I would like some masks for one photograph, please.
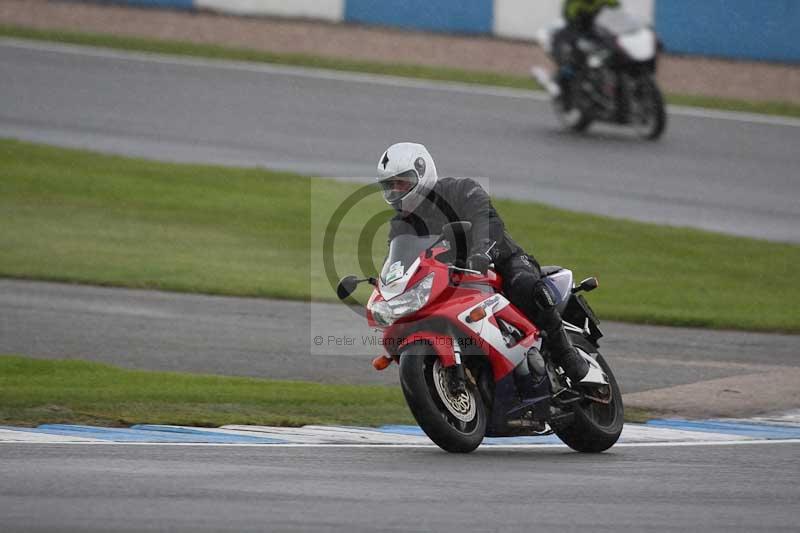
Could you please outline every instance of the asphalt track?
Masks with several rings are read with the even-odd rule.
[[[797,531],[800,488],[797,483],[799,444],[753,444],[696,446],[620,447],[600,456],[579,455],[563,448],[479,450],[467,457],[449,455],[434,448],[256,448],[225,446],[0,445],[0,503],[3,531],[337,531],[593,531],[697,531],[712,532]]]
[[[583,138],[557,132],[546,103],[529,94],[256,66],[101,52],[0,40],[0,136],[169,160],[264,166],[337,177],[369,176],[381,150],[395,140],[418,139],[430,145],[444,174],[486,176],[492,194],[538,200],[568,208],[800,243],[797,169],[800,122],[677,110],[666,139],[658,144],[641,143],[622,132],[605,129]],[[573,530],[590,531],[796,531],[798,521],[797,444],[754,443],[737,445],[619,447],[601,456],[578,455],[561,448],[480,451],[468,457],[449,456],[433,448],[281,448],[6,444],[0,447],[0,525],[3,531],[223,531],[306,530],[355,531]],[[96,359],[132,367],[331,381],[397,383],[395,374],[375,374],[365,363],[378,349],[360,340],[361,325],[342,307],[0,281],[0,353]],[[797,337],[637,327],[607,323],[604,350],[612,359],[627,393],[795,365]],[[355,346],[336,346],[344,331],[354,331]]]
[[[367,327],[364,319],[340,304],[314,304],[246,298],[232,298],[7,280],[0,280],[0,355],[17,353],[35,357],[88,359],[141,369],[183,371],[342,383],[399,384],[395,366],[381,374],[373,370],[368,361],[382,352],[376,334]],[[797,366],[797,348],[800,336],[637,326],[604,322],[601,349],[613,366],[625,393],[629,393]]]
[[[668,224],[697,227],[776,240],[800,242],[800,180],[798,176],[800,121],[673,108],[668,136],[660,143],[640,142],[624,131],[602,128],[587,136],[568,135],[557,130],[548,102],[530,92],[460,86],[252,64],[152,56],[58,45],[0,39],[0,135],[56,144],[167,160],[263,166],[337,177],[370,176],[383,148],[399,140],[419,140],[431,147],[442,174],[487,177],[484,182],[494,195],[537,200],[571,209]]]

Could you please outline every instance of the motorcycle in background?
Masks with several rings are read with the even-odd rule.
[[[660,44],[653,29],[620,9],[604,9],[596,19],[593,39],[580,37],[574,48],[567,45],[556,45],[555,36],[567,25],[563,18],[538,32],[537,41],[561,69],[558,77],[550,75],[543,67],[533,66],[532,75],[550,94],[556,114],[563,126],[571,131],[583,132],[595,121],[631,126],[641,138],[651,140],[659,139],[665,130],[667,120],[663,96],[655,80],[655,75]]]

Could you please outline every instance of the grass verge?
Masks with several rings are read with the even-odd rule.
[[[335,209],[358,189],[358,185],[264,170],[159,163],[0,139],[0,276],[216,294],[335,301],[321,252],[323,235]],[[601,318],[655,324],[793,332],[800,332],[800,285],[789,283],[800,260],[800,246],[747,239],[682,228],[667,227],[570,212],[532,203],[496,200],[496,206],[516,240],[544,263],[571,266],[578,277],[598,275],[603,286],[589,298]],[[340,277],[346,273],[374,274],[385,253],[385,222],[391,216],[376,187],[370,194],[343,218],[328,260]]]
[[[540,86],[528,77],[442,67],[389,64],[371,61],[365,61],[283,53],[275,53],[217,45],[68,31],[34,29],[15,26],[0,25],[0,36],[110,48],[120,50],[146,52],[205,58],[245,61],[385,75],[440,81],[450,81],[464,83],[534,90],[541,90]],[[779,116],[800,117],[800,105],[788,102],[750,101],[690,95],[671,94],[666,97],[670,104],[733,111],[738,111]]]
[[[213,427],[229,424],[296,426],[310,424],[375,426],[392,423],[409,424],[415,423],[405,404],[399,387],[339,385],[193,374],[128,370],[101,363],[75,360],[43,360],[12,356],[0,356],[0,424],[32,426],[45,423],[75,423],[105,426],[125,426],[144,423]]]
[[[118,427],[140,424],[159,424],[213,427],[232,424],[278,426],[329,425],[378,426],[388,424],[415,424],[398,387],[339,385],[193,374],[130,370],[94,362],[75,360],[44,360],[15,356],[0,356],[0,424],[30,427],[47,423],[66,423]],[[628,422],[643,422],[651,418],[646,411],[636,410],[625,416]]]

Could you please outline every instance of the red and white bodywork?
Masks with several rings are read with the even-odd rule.
[[[537,327],[502,294],[502,279],[491,269],[486,275],[459,267],[465,260],[449,248],[451,239],[463,242],[469,223],[448,223],[442,236],[401,235],[394,237],[379,279],[343,278],[336,293],[345,300],[360,282],[368,281],[375,286],[367,305],[366,315],[369,325],[382,330],[385,354],[372,361],[378,371],[387,368],[393,361],[400,363],[400,384],[412,414],[428,436],[446,451],[464,453],[474,450],[486,436],[538,435],[552,430],[575,450],[602,451],[615,443],[622,429],[622,407],[619,390],[607,364],[597,350],[597,340],[602,336],[595,316],[578,292],[596,289],[596,278],[589,278],[575,288],[571,271],[558,267],[544,267],[542,276],[558,299],[566,330],[576,339],[578,353],[587,360],[591,371],[578,383],[572,383],[549,357],[547,347]]]

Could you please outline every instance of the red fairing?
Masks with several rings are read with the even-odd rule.
[[[444,367],[450,367],[456,364],[453,342],[452,338],[445,335],[425,331],[416,332],[402,340],[399,345],[398,350],[407,345],[421,341],[426,342],[432,346],[436,352],[439,359]]]
[[[389,326],[384,328],[383,345],[389,355],[396,359],[403,346],[422,340],[431,344],[445,368],[456,364],[453,344],[454,340],[447,333],[432,331],[423,325],[420,331],[415,331],[420,323],[434,318],[458,328],[462,342],[467,342],[479,347],[489,359],[495,380],[501,379],[512,372],[518,362],[511,361],[501,352],[507,347],[496,338],[489,339],[483,337],[459,319],[460,315],[478,306],[501,291],[503,279],[491,270],[486,276],[460,272],[450,272],[447,265],[423,254],[417,271],[406,286],[411,288],[431,273],[436,273],[427,305],[417,312],[401,318]],[[518,345],[528,348],[536,341],[537,330],[529,320],[511,305],[507,305],[490,318],[496,329],[497,323],[493,316],[498,316],[524,333],[525,337]],[[370,304],[384,299],[376,288],[370,299]],[[375,321],[371,312],[367,310],[367,317],[370,327],[381,327]]]
[[[465,272],[455,274],[460,283],[475,283],[490,285],[495,291],[500,292],[502,291],[502,278],[496,273],[490,270],[486,275],[476,275]]]

